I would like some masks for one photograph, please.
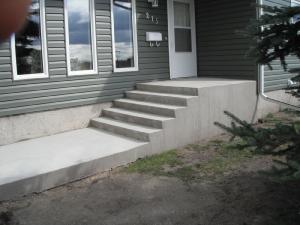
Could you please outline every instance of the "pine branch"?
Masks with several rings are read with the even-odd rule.
[[[269,155],[276,156],[283,156],[287,159],[287,163],[280,161],[285,167],[286,171],[282,171],[282,176],[286,178],[291,177],[300,177],[300,122],[295,122],[292,124],[285,124],[277,123],[274,127],[268,128],[257,128],[249,123],[245,121],[240,120],[238,117],[231,113],[226,111],[225,115],[229,117],[232,121],[231,125],[229,126],[216,122],[215,124],[222,129],[227,132],[231,134],[234,138],[238,137],[242,139],[247,144],[240,146],[242,150],[243,149],[249,149],[249,148],[257,154]]]

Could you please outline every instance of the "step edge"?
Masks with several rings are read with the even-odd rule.
[[[147,95],[147,94],[149,95],[165,97],[171,97],[175,98],[188,99],[198,97],[196,96],[190,95],[186,95],[180,94],[159,92],[154,92],[139,90],[134,90],[130,91],[126,91],[125,93],[128,94],[126,93],[133,94],[138,94],[143,95],[141,94]]]
[[[116,99],[118,100],[114,100],[114,102],[119,102],[140,105],[153,106],[153,107],[162,108],[173,110],[182,109],[182,108],[186,108],[188,106],[173,105],[163,104],[152,102],[147,102],[131,99]]]
[[[112,121],[117,123],[122,124],[122,125],[118,127],[122,128],[126,129],[143,133],[148,134],[156,133],[157,132],[161,131],[161,129],[157,128],[147,127],[149,126],[143,126],[138,124],[126,122],[122,121],[107,117],[101,117],[99,118],[93,119],[92,118],[91,123],[102,123],[112,126],[116,127],[118,125],[110,124],[109,123],[109,121]],[[123,125],[128,125],[132,128],[124,127]],[[137,129],[132,129],[133,127],[137,127]],[[144,129],[146,130],[139,130],[139,128]],[[145,131],[148,130],[149,130],[149,132]],[[100,121],[100,120],[104,120],[104,121]],[[105,122],[105,120],[106,120],[108,121]]]
[[[137,90],[141,90],[143,87],[162,88],[168,88],[168,90],[174,90],[171,92],[162,92],[165,93],[169,93],[185,95],[198,96],[199,96],[199,89],[195,87],[178,87],[174,86],[160,85],[145,83],[140,83],[136,85],[137,89]],[[188,91],[186,91],[186,93],[179,91],[181,90],[177,91],[181,88],[182,89],[190,90]],[[147,91],[152,92],[151,90],[147,90]],[[188,92],[190,93],[188,94],[187,94]],[[175,90],[176,88],[177,90]],[[153,92],[155,92],[154,90]]]
[[[142,112],[131,110],[127,110],[122,108],[114,107],[115,108],[104,109],[103,112],[110,113],[110,112],[114,113],[118,113],[124,115],[132,116],[135,117],[148,119],[158,121],[165,122],[163,121],[168,121],[174,119],[173,117],[161,116],[157,114],[153,114]],[[121,111],[122,112],[112,110],[114,109],[117,109]],[[130,114],[131,113],[133,114]],[[139,114],[141,115],[138,115]],[[152,117],[154,118],[151,118]]]

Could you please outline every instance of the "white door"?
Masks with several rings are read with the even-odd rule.
[[[169,37],[169,45],[170,63],[170,67],[171,79],[186,77],[197,77],[197,59],[196,36],[195,19],[195,15],[194,0],[168,0],[168,15]]]

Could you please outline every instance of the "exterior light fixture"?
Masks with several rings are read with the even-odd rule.
[[[148,0],[149,3],[152,3],[152,7],[155,8],[159,7],[159,0]]]

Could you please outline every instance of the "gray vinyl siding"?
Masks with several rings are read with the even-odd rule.
[[[287,87],[287,80],[294,76],[293,75],[293,74],[283,70],[279,60],[277,60],[271,63],[272,67],[272,70],[265,66],[264,72],[265,76],[265,91],[272,91],[282,89]],[[292,1],[288,0],[264,0],[263,2],[265,5],[281,7],[286,6],[290,6]],[[296,67],[296,68],[300,67],[300,63],[298,58],[291,56],[287,58],[288,68],[291,69]]]
[[[160,48],[150,48],[145,41],[145,35],[146,31],[158,31],[163,32],[163,37],[167,36],[168,29],[167,24],[167,6],[166,1],[160,1],[160,7],[157,9],[152,9],[147,2],[147,0],[137,0],[138,47],[139,53],[139,71],[135,72],[117,73],[113,73],[112,58],[111,23],[110,0],[95,0],[96,18],[96,34],[99,75],[88,75],[71,77],[67,77],[65,41],[64,18],[63,0],[46,0],[46,22],[49,70],[49,78],[18,81],[13,81],[12,76],[11,55],[9,42],[5,43],[0,46],[0,116],[12,115],[70,107],[92,104],[111,101],[115,99],[123,96],[125,91],[134,88],[135,84],[139,82],[161,79],[169,79],[169,65],[168,42],[164,40]],[[151,21],[147,20],[145,15],[146,11],[159,18],[159,25],[154,25]]]
[[[250,20],[256,17],[256,10],[252,0],[243,0],[239,1],[227,0],[198,0],[196,3],[196,18],[198,58],[198,75],[201,76],[224,77],[242,79],[256,79],[257,75],[257,66],[253,59],[246,58],[246,54],[249,46],[248,40],[236,33],[247,26]]]

